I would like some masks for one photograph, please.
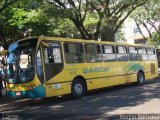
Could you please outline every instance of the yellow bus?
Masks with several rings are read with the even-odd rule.
[[[158,66],[158,72],[160,75],[160,49],[156,49],[157,58]]]
[[[8,63],[8,78],[6,81],[7,95],[11,97],[24,97],[39,98],[44,97],[59,96],[67,94],[71,94],[74,98],[78,98],[84,96],[87,91],[100,88],[134,82],[141,85],[146,81],[144,80],[150,80],[154,78],[158,77],[158,69],[156,53],[155,48],[151,46],[130,44],[126,44],[111,42],[98,41],[90,40],[72,39],[51,37],[35,37],[31,38],[20,40],[11,44],[8,49],[9,53],[7,61]]]

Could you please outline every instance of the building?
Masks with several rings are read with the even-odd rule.
[[[127,18],[124,23],[124,29],[123,27],[124,31],[123,29],[124,33],[124,36],[127,41],[127,43],[136,44],[147,44],[146,40],[144,38],[140,32],[135,22],[132,18]],[[149,34],[146,28],[142,25],[139,26],[144,36],[147,38],[149,37]],[[156,30],[151,25],[147,24],[147,26],[151,33],[155,32]],[[160,22],[157,22],[153,25],[157,28],[159,28],[160,24]]]

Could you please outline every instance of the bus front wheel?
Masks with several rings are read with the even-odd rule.
[[[145,78],[144,73],[141,71],[139,71],[137,75],[137,81],[138,85],[140,85],[144,84]]]
[[[79,78],[75,79],[72,83],[71,92],[72,97],[75,98],[79,98],[85,95],[86,89],[84,81]]]

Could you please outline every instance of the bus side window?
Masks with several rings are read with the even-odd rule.
[[[86,59],[87,62],[101,62],[102,60],[101,52],[100,45],[96,44],[85,44]]]
[[[43,48],[43,53],[45,65],[44,63],[45,68],[46,80],[46,81],[50,80],[52,78],[62,71],[64,66],[63,64],[62,57],[61,48],[61,44],[57,42],[47,42],[47,45],[49,45],[45,47],[44,45]]]
[[[39,79],[42,84],[44,83],[44,77],[42,65],[42,60],[40,52],[40,47],[37,52],[36,59],[36,69],[37,75]]]
[[[49,47],[45,48],[43,48],[44,53],[44,57],[45,63],[62,63],[61,54],[60,48],[58,43],[48,43],[49,45]]]
[[[103,53],[102,56],[104,57],[102,57],[104,62],[108,62],[111,61],[109,62],[116,61],[115,49],[114,46],[108,45],[102,45],[102,49]]]
[[[67,63],[83,63],[84,61],[84,56],[83,45],[79,43],[64,43],[65,57],[66,64]]]
[[[138,53],[141,61],[147,61],[148,59],[146,48],[142,47],[140,48],[138,48]]]
[[[131,61],[138,61],[138,57],[136,48],[134,47],[129,47],[129,56]]]
[[[147,48],[148,59],[150,60],[154,60],[152,61],[156,60],[156,58],[155,49],[151,48]]]
[[[128,59],[127,48],[124,46],[117,46],[117,51],[116,49],[117,53],[117,61],[128,61]]]

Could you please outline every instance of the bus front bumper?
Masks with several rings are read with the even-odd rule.
[[[41,85],[33,89],[24,91],[18,91],[14,92],[16,91],[11,91],[7,90],[6,92],[7,96],[11,97],[12,98],[42,98],[46,97],[45,90],[43,86]]]

